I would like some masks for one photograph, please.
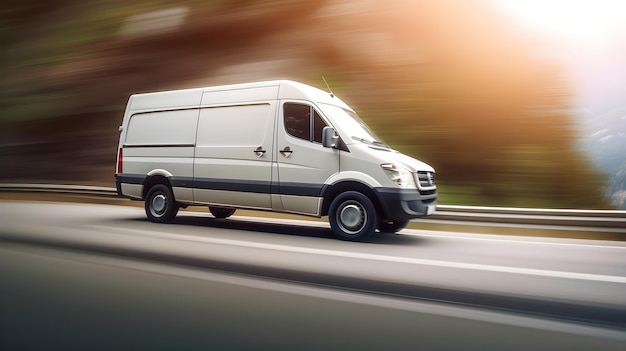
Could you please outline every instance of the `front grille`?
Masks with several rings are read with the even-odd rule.
[[[434,196],[436,199],[437,190],[435,189],[431,190],[420,190],[420,195],[427,197],[429,197],[433,195],[436,195]]]
[[[417,173],[418,181],[418,185],[420,189],[431,189],[435,187],[435,174],[434,172],[422,171],[418,171]]]

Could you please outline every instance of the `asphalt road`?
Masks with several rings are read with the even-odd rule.
[[[173,224],[161,225],[148,222],[141,208],[119,206],[0,201],[0,349],[201,349],[460,350],[555,350],[623,350],[626,346],[626,244],[622,242],[537,238],[405,230],[398,235],[379,234],[366,243],[341,242],[332,238],[327,224],[237,217],[217,221],[207,213],[182,211]]]

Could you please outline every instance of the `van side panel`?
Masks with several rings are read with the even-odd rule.
[[[201,203],[243,207],[265,209],[271,209],[271,181],[272,163],[274,159],[273,144],[273,125],[276,112],[276,101],[267,101],[260,103],[202,108],[200,112],[196,144],[193,188],[195,202]]]
[[[198,109],[189,109],[185,110],[166,111],[134,114],[130,118],[126,135],[124,146],[165,145],[184,145],[188,146],[194,144],[198,113]]]
[[[129,120],[123,145],[124,151],[124,171],[123,178],[131,185],[122,184],[122,190],[126,189],[137,197],[138,190],[137,184],[149,174],[154,175],[161,175],[169,177],[173,187],[174,194],[177,200],[183,202],[189,202],[193,201],[192,191],[185,186],[186,182],[190,184],[193,176],[193,164],[195,137],[199,111],[197,108],[191,109],[142,113],[132,115]]]

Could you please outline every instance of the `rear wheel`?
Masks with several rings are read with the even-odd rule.
[[[162,184],[158,184],[150,188],[145,199],[145,211],[148,218],[149,219],[154,222],[161,223],[168,222],[174,219],[179,209],[179,205],[175,201],[173,194],[170,188]]]
[[[340,194],[332,201],[329,210],[329,220],[333,233],[338,239],[352,241],[361,241],[373,233],[378,222],[378,216],[375,206],[369,198],[361,193],[353,191],[349,191]]]
[[[398,221],[388,222],[384,221],[380,223],[378,228],[381,233],[395,233],[403,229],[407,226],[408,222],[409,221]]]
[[[236,210],[231,208],[209,206],[209,210],[212,215],[216,218],[222,219],[225,218],[229,217],[234,214]]]

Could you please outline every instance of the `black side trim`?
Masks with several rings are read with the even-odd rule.
[[[173,187],[175,187],[192,188],[193,182],[193,178],[191,177],[170,177],[169,179],[172,186]]]
[[[234,191],[258,193],[271,193],[271,182],[259,181],[251,181],[237,180],[221,179],[197,178],[192,181],[192,187],[198,189],[215,190]]]
[[[321,196],[326,185],[322,184],[293,183],[280,183],[278,187],[278,193],[282,195],[308,196],[313,196],[317,197]],[[275,190],[274,188],[271,190]]]
[[[169,178],[172,187],[178,187],[211,190],[216,190],[271,194],[320,197],[327,186],[323,184],[295,183],[283,183],[279,185],[268,181],[253,181],[226,179],[208,178],[173,177]],[[143,184],[147,176],[136,174],[116,174],[116,184]]]
[[[127,144],[123,145],[123,148],[152,148],[171,147],[195,147],[195,144],[134,144],[126,145]]]
[[[147,176],[146,175],[138,174],[116,174],[116,182],[128,184],[137,184],[141,185],[144,181]]]
[[[222,179],[201,178],[193,180],[191,187],[197,189],[216,190],[233,191],[259,193],[287,195],[304,196],[321,196],[323,190],[325,186],[324,184],[290,183],[278,184],[267,181],[252,181],[238,180]],[[175,187],[180,185],[174,185],[174,181],[171,182]]]

